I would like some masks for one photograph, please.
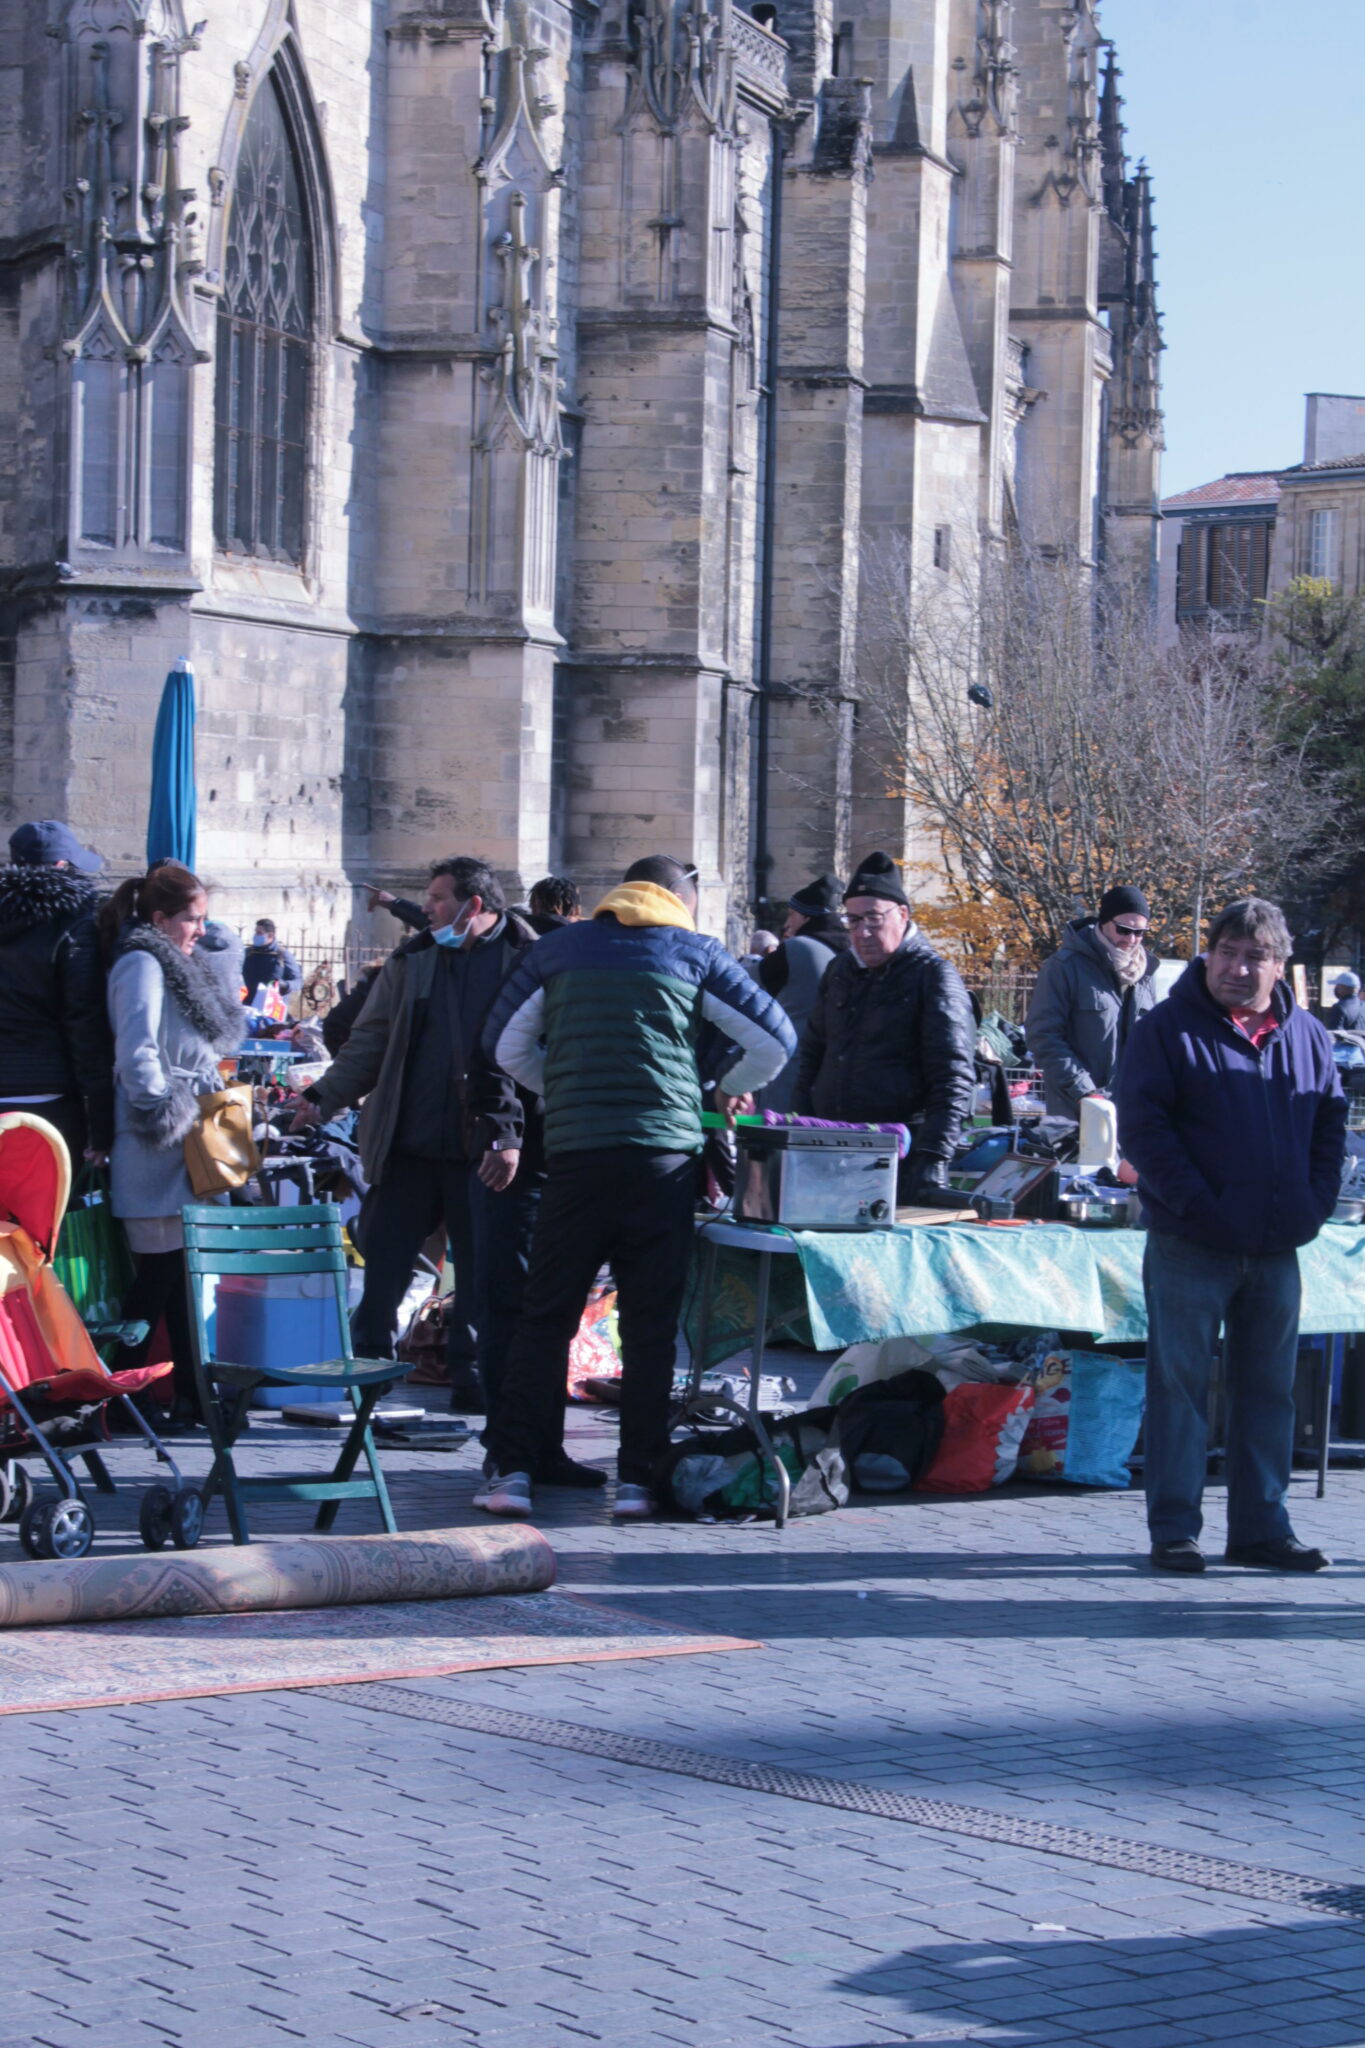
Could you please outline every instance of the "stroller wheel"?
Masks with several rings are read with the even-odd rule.
[[[202,1496],[197,1490],[186,1488],[173,1497],[170,1515],[170,1531],[173,1544],[180,1549],[191,1549],[197,1545],[201,1537],[204,1523],[204,1505]]]
[[[18,1532],[21,1545],[27,1555],[34,1560],[45,1556],[40,1533],[36,1526],[43,1504],[31,1499],[21,1515]]]
[[[155,1484],[142,1495],[139,1513],[139,1529],[142,1542],[147,1549],[155,1551],[163,1548],[172,1532],[172,1511],[175,1497],[165,1484]]]
[[[29,1523],[36,1556],[58,1559],[76,1559],[88,1554],[93,1542],[94,1522],[90,1510],[81,1499],[64,1498],[45,1502],[30,1511],[26,1519]]]

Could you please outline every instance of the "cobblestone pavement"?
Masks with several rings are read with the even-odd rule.
[[[1296,1479],[1295,1525],[1338,1558],[1333,1572],[1308,1582],[1217,1568],[1195,1583],[1147,1575],[1139,1497],[1037,1491],[858,1508],[789,1528],[607,1524],[602,1498],[544,1492],[536,1516],[557,1546],[561,1585],[649,1618],[762,1638],[761,1653],[504,1671],[332,1692],[252,1695],[0,1720],[10,1819],[3,1868],[8,1967],[0,1994],[0,2048],[276,2048],[290,2040],[371,2048],[572,2048],[580,2042],[862,2048],[888,2042],[993,2042],[1008,2048],[1170,2048],[1211,2041],[1349,2048],[1365,2043],[1365,1920],[1335,1909],[1365,1877],[1365,1589],[1360,1532],[1365,1476],[1335,1473],[1324,1503]],[[1084,1830],[1101,1845],[1088,1860],[757,1790],[732,1760]],[[473,1520],[474,1448],[450,1455],[393,1450],[386,1460],[402,1527]],[[1289,1898],[1231,1896],[1152,1854],[1139,1870],[1105,1853],[1113,1839],[1316,1880]],[[118,1446],[119,1496],[98,1502],[102,1548],[127,1547],[148,1459]],[[628,1735],[708,1754],[746,1783],[728,1784],[621,1760]],[[588,1730],[575,1750],[513,1732],[512,1713]],[[575,1414],[576,1452],[607,1463],[611,1423]],[[250,1455],[278,1464],[291,1439],[267,1422]],[[1222,1551],[1222,1495],[1213,1488],[1207,1546]],[[442,1723],[446,1706],[484,1709],[476,1729]],[[262,1528],[305,1526],[302,1509],[263,1516]],[[292,1441],[320,1461],[321,1434]],[[341,1526],[374,1525],[353,1506]]]

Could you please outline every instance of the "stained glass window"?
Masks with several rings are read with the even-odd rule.
[[[223,293],[217,320],[215,426],[215,541],[226,552],[302,564],[304,549],[305,459],[314,292],[312,254],[298,166],[277,87],[272,77],[258,90],[244,129],[227,236]]]

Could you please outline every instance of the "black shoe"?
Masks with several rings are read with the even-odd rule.
[[[452,1413],[482,1416],[487,1413],[484,1392],[476,1372],[457,1373],[452,1381],[449,1406]]]
[[[1330,1567],[1331,1559],[1321,1550],[1304,1544],[1292,1535],[1260,1543],[1227,1546],[1224,1562],[1234,1565],[1297,1573],[1313,1573]]]
[[[1203,1573],[1206,1569],[1206,1559],[1194,1539],[1178,1539],[1173,1541],[1152,1543],[1149,1562],[1154,1570],[1173,1574],[1194,1575]]]
[[[607,1477],[605,1471],[574,1460],[563,1450],[532,1474],[535,1485],[591,1490],[605,1487]]]

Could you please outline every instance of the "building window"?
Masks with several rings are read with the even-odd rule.
[[[1265,596],[1268,573],[1268,529],[1263,523],[1214,526],[1209,535],[1207,601],[1212,610],[1229,613],[1246,612],[1254,602]]]
[[[933,557],[934,566],[941,570],[946,570],[950,567],[951,555],[951,528],[945,524],[934,528]]]
[[[1253,624],[1253,608],[1267,593],[1272,524],[1267,521],[1185,523],[1177,556],[1177,619],[1193,619],[1215,611],[1226,623]]]
[[[1337,578],[1337,513],[1335,509],[1314,509],[1308,516],[1306,572],[1311,577],[1332,581]]]
[[[224,288],[217,321],[214,526],[216,546],[227,552],[299,565],[303,564],[306,453],[314,295],[314,268],[300,174],[278,89],[272,77],[258,91],[243,132],[225,251]]]

